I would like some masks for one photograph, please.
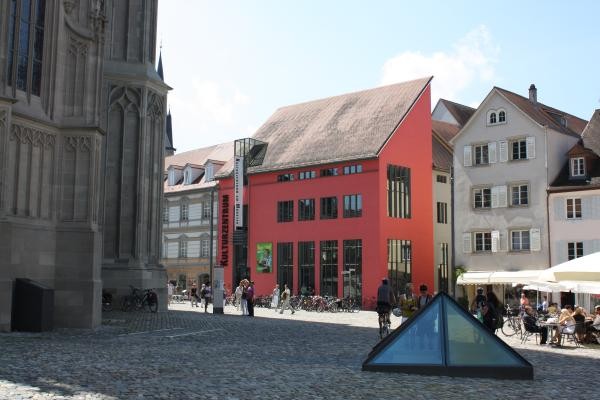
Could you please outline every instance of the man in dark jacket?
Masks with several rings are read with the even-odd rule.
[[[529,306],[525,306],[525,312],[523,316],[523,323],[526,331],[533,333],[539,333],[541,336],[540,345],[546,344],[547,340],[547,335],[548,333],[546,329],[537,325],[537,320],[534,314],[533,309]]]

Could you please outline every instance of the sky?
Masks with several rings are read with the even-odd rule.
[[[476,108],[495,85],[527,97],[530,83],[536,85],[540,102],[587,120],[600,105],[600,1],[521,1],[485,2],[479,1],[286,0],[159,0],[157,40],[161,44],[165,82],[173,88],[167,99],[172,114],[174,146],[178,153],[250,136],[280,107],[432,75],[432,108],[440,97]]]

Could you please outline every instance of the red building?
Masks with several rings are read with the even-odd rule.
[[[243,227],[234,227],[235,191],[233,164],[224,167],[220,175],[218,263],[224,266],[226,283],[236,285],[240,279],[250,276],[255,282],[257,294],[270,294],[275,284],[287,283],[293,294],[312,286],[316,294],[359,297],[364,301],[372,300],[383,277],[389,277],[397,292],[404,293],[408,283],[413,282],[413,290],[423,282],[433,289],[434,278],[431,169],[432,161],[430,78],[417,80],[280,108],[266,122],[251,139],[236,141],[236,156],[244,156],[243,215]]]

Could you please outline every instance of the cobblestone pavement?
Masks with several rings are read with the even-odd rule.
[[[206,314],[188,304],[172,305],[171,311],[157,314],[105,312],[102,327],[95,331],[63,330],[50,333],[0,333],[0,399],[239,399],[421,399],[442,398],[446,399],[545,398],[597,398],[596,379],[600,365],[600,346],[554,348],[536,345],[534,339],[522,345],[517,338],[503,338],[535,366],[534,381],[504,381],[489,379],[430,377],[393,373],[361,372],[361,364],[377,341],[376,313],[370,312],[328,314],[300,311],[293,315],[288,311],[283,315],[267,309],[257,309],[255,318],[237,316],[234,308],[228,307],[225,315]]]

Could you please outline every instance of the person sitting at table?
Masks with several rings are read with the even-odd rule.
[[[583,343],[585,336],[586,331],[585,326],[585,316],[583,312],[583,308],[579,307],[576,307],[575,311],[573,314],[573,320],[574,318],[576,324],[575,331],[576,336],[578,341],[581,343]]]
[[[548,314],[552,316],[556,315],[558,312],[558,310],[557,303],[551,303],[548,308]]]
[[[556,331],[552,341],[554,343],[560,345],[561,341],[561,336],[563,333],[570,334],[574,333],[575,329],[575,321],[568,309],[562,309],[558,321],[559,325]]]
[[[587,333],[588,331],[590,341],[596,341],[599,345],[600,343],[600,305],[596,305],[598,306],[595,306],[595,317],[591,324],[587,327]]]
[[[523,323],[526,331],[533,333],[539,333],[541,337],[540,345],[546,344],[547,342],[548,331],[545,328],[538,326],[538,321],[534,314],[533,308],[530,306],[525,306],[525,313],[523,317]]]

